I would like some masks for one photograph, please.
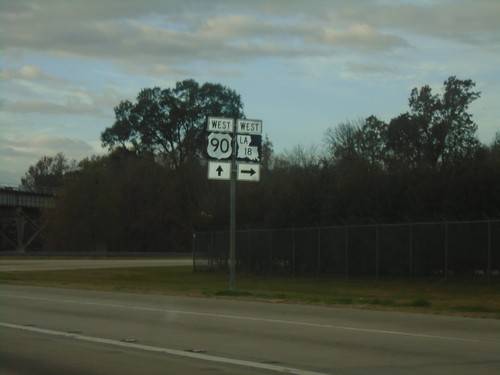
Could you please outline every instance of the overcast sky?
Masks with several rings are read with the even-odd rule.
[[[191,77],[201,84],[205,82],[220,83],[238,92],[242,97],[246,117],[263,120],[263,131],[273,143],[276,151],[281,152],[297,145],[322,147],[325,130],[345,121],[374,115],[386,121],[408,110],[408,99],[412,88],[429,84],[438,94],[448,76],[474,80],[482,96],[470,109],[479,128],[478,136],[483,143],[490,144],[500,125],[500,0],[490,0],[203,0],[0,0],[0,184],[18,184],[25,172],[43,156],[62,152],[70,159],[80,160],[85,157],[106,152],[100,145],[100,133],[115,122],[113,108],[123,100],[134,100],[141,88],[158,86],[166,88]]]

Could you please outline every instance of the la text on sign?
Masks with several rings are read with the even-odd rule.
[[[239,134],[236,136],[237,142],[237,159],[240,160],[256,161],[256,162],[260,161],[261,145],[261,135],[253,135],[247,134],[243,135]]]

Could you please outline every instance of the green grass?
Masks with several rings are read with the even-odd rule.
[[[490,284],[472,280],[462,281],[424,280],[410,282],[406,280],[386,280],[382,281],[362,280],[346,280],[329,277],[306,276],[302,277],[237,274],[237,291],[228,291],[229,279],[227,272],[205,272],[193,273],[191,267],[150,267],[144,268],[67,270],[49,271],[24,271],[0,272],[0,284],[29,285],[98,290],[213,298],[226,298],[263,301],[277,303],[292,303],[343,306],[366,309],[406,311],[500,319],[500,284],[496,281]]]

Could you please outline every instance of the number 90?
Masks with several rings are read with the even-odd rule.
[[[226,154],[230,149],[230,144],[229,140],[224,138],[219,140],[218,138],[211,138],[210,143],[213,148],[213,152],[216,153],[220,151],[221,153]]]

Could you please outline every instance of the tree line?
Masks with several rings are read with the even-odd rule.
[[[347,121],[326,130],[322,146],[299,145],[279,153],[274,153],[272,141],[265,136],[262,143],[260,183],[237,183],[237,225],[241,228],[280,228],[376,222],[420,221],[451,218],[496,217],[500,216],[500,131],[490,144],[482,144],[477,137],[477,127],[468,106],[480,97],[473,81],[449,77],[444,83],[442,92],[436,93],[427,85],[410,91],[409,110],[385,122],[374,116]],[[206,142],[206,124],[208,116],[245,118],[240,94],[220,84],[206,83],[202,85],[193,80],[177,82],[174,88],[147,88],[140,91],[135,101],[123,101],[115,107],[115,122],[101,133],[102,144],[110,151],[105,156],[93,156],[80,161],[68,161],[63,154],[43,157],[27,171],[21,182],[24,188],[47,186],[57,187],[57,207],[45,213],[46,231],[45,248],[58,251],[93,251],[104,246],[110,251],[136,251],[153,252],[190,251],[193,229],[226,229],[229,221],[229,183],[207,179]]]

